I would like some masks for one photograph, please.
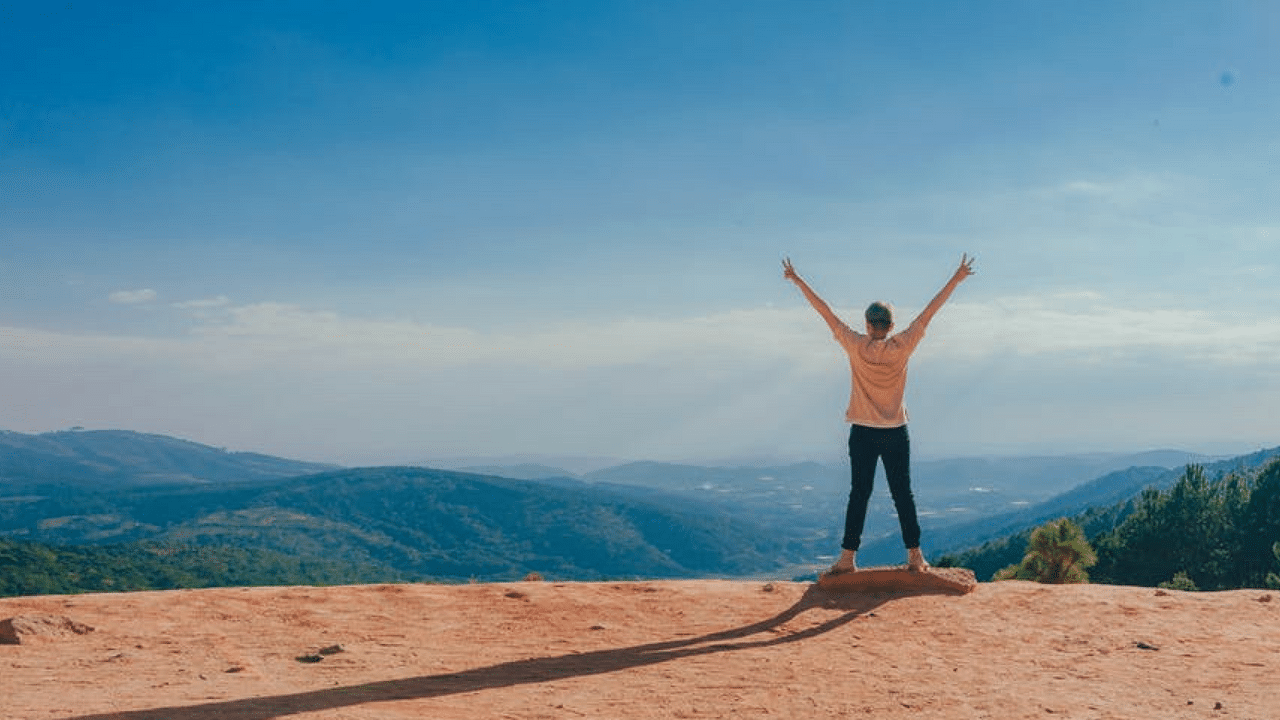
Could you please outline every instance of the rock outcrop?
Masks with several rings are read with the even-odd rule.
[[[57,638],[75,635],[82,635],[92,632],[93,628],[64,616],[41,614],[27,614],[0,620],[0,644],[21,644],[35,638]]]

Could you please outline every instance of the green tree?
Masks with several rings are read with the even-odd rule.
[[[1080,526],[1096,550],[1098,561],[1089,571],[1091,582],[1213,590],[1253,587],[1280,587],[1280,470],[1280,459],[1272,458],[1260,468],[1227,471],[1210,480],[1203,468],[1192,465],[1181,471],[1167,490],[1149,487],[1137,497],[1108,508],[1096,509],[1070,519]],[[988,575],[1003,567],[1000,577],[1023,577],[1034,579],[1035,571],[1016,564],[1030,537],[1029,529],[994,542],[938,560]]]
[[[1199,588],[1214,589],[1240,586],[1243,581],[1238,561],[1241,538],[1237,523],[1248,505],[1250,490],[1247,476],[1231,472],[1210,482],[1200,465],[1188,465],[1181,477],[1167,492],[1147,488],[1137,501],[1135,509],[1113,532],[1097,540],[1099,559],[1096,575],[1106,582],[1154,587],[1182,572]]]
[[[1238,560],[1242,567],[1242,586],[1258,586],[1267,581],[1273,570],[1280,570],[1272,547],[1280,537],[1280,461],[1274,461],[1259,472],[1253,484],[1251,493],[1239,523],[1240,545]]]
[[[1280,574],[1279,574],[1273,572],[1268,574],[1266,581],[1266,586],[1275,589],[1280,589]],[[1280,562],[1280,541],[1274,544],[1272,550],[1277,562]]]
[[[1096,563],[1097,557],[1080,527],[1067,518],[1061,518],[1036,528],[1031,535],[1025,555],[1019,564],[1010,566],[995,574],[994,580],[1018,579],[1050,584],[1086,583],[1090,580],[1086,569]]]

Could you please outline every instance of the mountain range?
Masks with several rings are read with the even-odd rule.
[[[1184,464],[1173,468],[1150,466],[1136,466],[1113,472],[1077,486],[1046,501],[983,518],[931,529],[931,541],[938,550],[950,552],[961,550],[992,540],[1020,533],[1050,520],[1079,515],[1091,509],[1107,509],[1136,497],[1146,488],[1168,489],[1183,473]],[[1280,455],[1280,447],[1231,458],[1199,463],[1210,477],[1234,471],[1258,469]],[[892,543],[881,540],[876,547],[881,548]]]
[[[0,430],[0,488],[11,490],[41,486],[72,486],[100,490],[162,484],[242,482],[285,478],[333,469],[333,465],[292,460],[257,453],[234,452],[168,436],[119,430],[71,430],[34,435]]]
[[[577,474],[550,467],[471,466],[469,472],[417,467],[341,468],[250,453],[232,452],[166,436],[112,430],[59,432],[40,435],[0,432],[0,539],[64,546],[143,546],[220,547],[317,559],[365,570],[353,575],[418,580],[517,579],[531,572],[558,579],[649,578],[764,575],[815,566],[836,549],[848,480],[845,468],[817,463],[727,468],[657,463],[630,463]],[[1206,458],[1174,450],[1146,454],[924,461],[915,465],[915,483],[930,552],[950,551],[1015,532],[1042,518],[1107,504],[1177,475],[1179,466]],[[870,564],[901,562],[896,520],[881,478],[869,520],[861,559]],[[1258,464],[1274,450],[1222,462]]]
[[[1000,528],[1011,525],[1021,529],[1020,519],[1054,512],[1055,508],[1111,504],[1116,496],[1136,495],[1145,480],[1154,480],[1189,463],[1211,463],[1217,458],[1176,450],[1158,450],[1149,452],[1042,456],[938,459],[912,462],[913,486],[927,543],[932,549],[949,550],[990,539],[993,521]],[[848,467],[810,462],[770,466],[711,467],[654,462],[632,462],[578,474],[550,466],[530,463],[463,466],[468,471],[546,481],[568,477],[592,484],[647,488],[679,496],[724,502],[777,530],[814,545],[819,554],[832,553],[842,525],[849,480]],[[869,565],[901,562],[900,536],[892,502],[879,470],[859,556]]]

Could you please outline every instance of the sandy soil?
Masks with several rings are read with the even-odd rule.
[[[618,583],[527,583],[453,586],[397,585],[327,588],[257,588],[0,599],[0,620],[24,614],[63,616],[95,628],[88,634],[29,636],[20,645],[0,645],[0,716],[8,720],[214,720],[422,718],[996,718],[1280,718],[1280,594],[1257,590],[1191,594],[1108,586],[1046,586],[1017,582],[984,584],[968,595],[832,595],[804,583],[722,581]]]

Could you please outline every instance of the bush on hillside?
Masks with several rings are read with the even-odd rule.
[[[1088,583],[1089,579],[1086,569],[1096,562],[1096,554],[1086,539],[1080,527],[1067,518],[1061,518],[1039,527],[1032,533],[1025,555],[1019,564],[1010,566],[996,573],[994,580],[1028,580],[1051,584]]]
[[[1095,508],[1071,519],[1096,551],[1097,563],[1088,571],[1091,582],[1212,590],[1267,587],[1280,590],[1280,473],[1280,459],[1273,459],[1258,469],[1227,469],[1211,479],[1202,466],[1189,465],[1169,489],[1147,488],[1140,496],[1108,508]],[[1017,548],[1029,544],[1029,531],[1024,531],[939,560],[948,564],[972,568],[980,577],[1003,567],[991,579],[1036,578],[1038,571],[1017,561]]]
[[[1185,571],[1180,571],[1175,574],[1171,580],[1159,583],[1159,588],[1183,591],[1195,591],[1199,589],[1189,577]]]

